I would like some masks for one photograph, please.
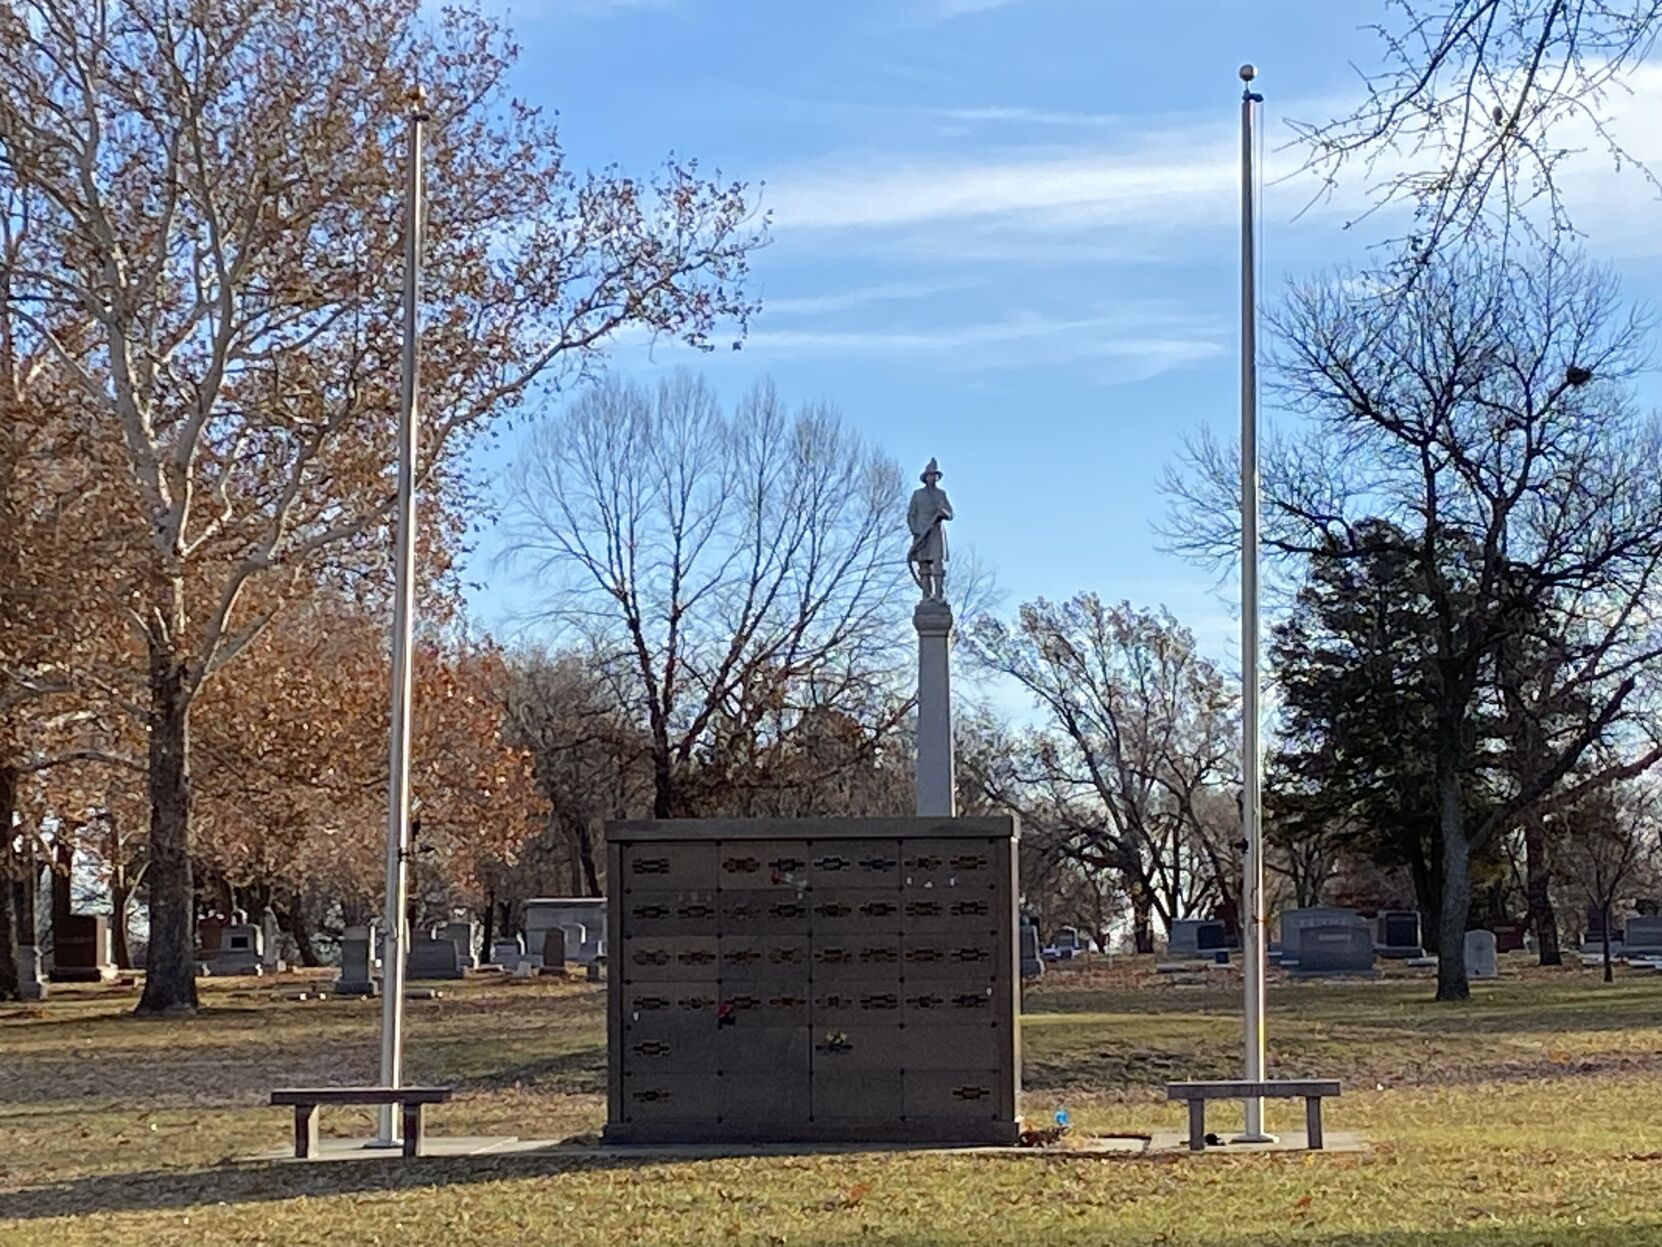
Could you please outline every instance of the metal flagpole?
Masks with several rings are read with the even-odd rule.
[[[1241,108],[1242,197],[1241,202],[1241,591],[1243,832],[1246,844],[1243,887],[1243,966],[1245,1021],[1244,1076],[1246,1081],[1259,1082],[1265,1078],[1265,906],[1263,888],[1260,725],[1259,488],[1257,441],[1255,190],[1254,151],[1256,108],[1263,98],[1252,90],[1256,68],[1248,63],[1238,70],[1244,85]],[[1252,1096],[1244,1099],[1245,1123],[1241,1141],[1265,1141],[1262,1097]]]
[[[383,994],[379,1082],[384,1087],[401,1087],[402,1072],[407,906],[407,860],[410,848],[410,796],[409,791],[415,531],[414,482],[417,449],[419,296],[423,214],[422,145],[426,113],[422,93],[416,89],[409,114],[403,290],[403,320],[395,540],[395,579],[387,838]],[[398,1143],[396,1117],[391,1104],[379,1107],[377,1144]]]

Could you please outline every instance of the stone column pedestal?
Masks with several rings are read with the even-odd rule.
[[[949,604],[937,599],[920,601],[913,614],[919,643],[918,717],[916,775],[916,813],[921,816],[955,816],[955,766],[950,681],[950,653],[953,617]]]
[[[48,993],[48,987],[42,975],[42,964],[38,947],[31,945],[22,945],[15,948],[15,957],[22,1000],[44,1000]]]

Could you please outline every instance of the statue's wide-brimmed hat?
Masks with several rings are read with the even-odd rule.
[[[944,475],[939,468],[936,459],[932,457],[923,471],[920,476],[920,480],[927,484],[931,476],[939,478]]]

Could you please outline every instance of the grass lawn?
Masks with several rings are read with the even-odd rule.
[[[1277,983],[1271,993],[1272,1072],[1342,1077],[1346,1094],[1328,1104],[1328,1129],[1365,1132],[1370,1154],[1070,1156],[1064,1151],[1016,1156],[893,1152],[650,1163],[538,1156],[312,1164],[236,1164],[233,1158],[287,1143],[291,1114],[263,1106],[272,1086],[373,1080],[378,1004],[280,1001],[301,980],[208,982],[199,1017],[147,1023],[126,1017],[135,997],[115,989],[62,989],[42,1007],[0,1006],[0,1245],[385,1244],[389,1247],[477,1244],[1032,1244],[1036,1247],[1120,1244],[1662,1245],[1662,976],[1601,983],[1595,970],[1537,971],[1515,962],[1463,1006],[1433,1005],[1430,979],[1397,977],[1351,984]],[[1238,979],[1191,987],[1154,976],[1146,959],[1053,972],[1027,997],[1023,1037],[1026,1116],[1043,1121],[1064,1105],[1081,1133],[1181,1128],[1184,1112],[1160,1098],[1167,1079],[1238,1070]],[[584,983],[470,984],[408,1008],[408,1079],[458,1083],[458,1100],[430,1112],[432,1134],[504,1134],[553,1139],[593,1137],[604,1117],[604,1030],[600,991]],[[369,1134],[371,1112],[339,1109],[322,1116],[325,1134]],[[1270,1103],[1269,1125],[1300,1126],[1302,1103]],[[1216,1107],[1217,1130],[1239,1124],[1229,1105]]]

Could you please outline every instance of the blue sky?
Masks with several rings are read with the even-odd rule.
[[[525,48],[515,86],[523,97],[560,111],[563,140],[576,165],[647,169],[671,149],[755,184],[773,217],[773,244],[755,258],[754,287],[765,305],[742,352],[621,351],[613,369],[638,376],[690,364],[730,396],[767,374],[792,398],[828,399],[911,472],[938,455],[959,517],[952,535],[995,571],[1007,604],[1086,589],[1146,606],[1168,604],[1213,656],[1233,666],[1238,653],[1228,585],[1158,549],[1151,525],[1165,510],[1156,480],[1188,429],[1237,425],[1238,64],[1258,63],[1268,143],[1262,283],[1269,299],[1285,277],[1358,257],[1391,226],[1379,218],[1347,231],[1366,187],[1346,184],[1331,203],[1300,216],[1315,187],[1297,176],[1285,119],[1323,119],[1357,95],[1356,64],[1373,65],[1377,47],[1357,25],[1377,16],[1383,0],[847,0],[834,4],[714,0],[521,0],[500,4]],[[1662,210],[1642,178],[1592,154],[1578,166],[1570,198],[1592,253],[1618,263],[1636,296],[1662,294]],[[1614,101],[1619,132],[1633,154],[1661,169],[1662,70],[1644,70],[1633,98]],[[479,621],[505,636],[525,598],[491,567],[488,533],[469,574],[492,583],[472,600]]]

